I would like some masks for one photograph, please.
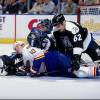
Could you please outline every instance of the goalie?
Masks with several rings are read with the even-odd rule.
[[[52,33],[51,32],[53,28],[51,21],[52,20],[46,19],[42,20],[41,20],[40,24],[39,22],[36,28],[32,28],[32,29],[28,36],[27,35],[27,40],[30,46],[40,48],[46,50],[54,50],[55,48],[54,44],[54,40],[47,35]]]

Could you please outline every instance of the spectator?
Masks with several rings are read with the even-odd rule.
[[[5,0],[0,0],[0,4],[2,5],[3,8]]]
[[[80,0],[74,0],[72,1],[78,5]]]
[[[57,7],[58,1],[58,0],[52,0]]]
[[[100,4],[100,0],[95,0],[95,4]]]
[[[18,6],[18,11],[21,13],[26,13],[27,11],[27,0],[19,0],[18,4],[19,8]]]
[[[62,0],[61,4],[60,8],[61,6],[61,12],[64,13],[65,7],[67,3],[67,0]],[[59,9],[59,8],[58,7],[58,9]]]
[[[41,10],[43,6],[43,0],[36,0],[36,1],[33,5],[32,9],[28,11],[29,13],[36,14],[41,14]]]
[[[4,13],[14,14],[18,14],[18,2],[17,4],[16,0],[9,0],[11,1],[7,2],[7,4],[6,4],[4,9]]]
[[[65,14],[76,14],[77,7],[78,7],[76,3],[75,3],[71,0],[66,0],[64,3],[64,8],[62,9],[62,13]]]
[[[41,10],[41,13],[44,14],[53,14],[53,13],[55,9],[55,5],[53,1],[49,0],[44,0],[43,7]]]
[[[79,6],[83,6],[84,4],[84,0],[79,0],[78,4]]]

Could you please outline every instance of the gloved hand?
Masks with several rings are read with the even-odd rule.
[[[80,67],[80,60],[81,56],[80,55],[76,55],[76,53],[73,57],[72,66],[72,73],[75,69],[77,71]]]

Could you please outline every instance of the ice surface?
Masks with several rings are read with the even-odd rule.
[[[100,99],[100,79],[73,79],[61,77],[43,77],[33,78],[25,77],[7,76],[0,76],[0,99],[80,99]],[[8,56],[10,52],[11,54],[12,49],[12,45],[8,45],[0,44],[0,55],[4,54],[8,54]]]

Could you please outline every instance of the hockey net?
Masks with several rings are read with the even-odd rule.
[[[87,6],[80,6],[80,8],[78,10],[78,16],[77,19],[78,17],[77,21],[89,30],[89,32],[91,32],[96,41],[100,44],[100,5],[91,5]]]

